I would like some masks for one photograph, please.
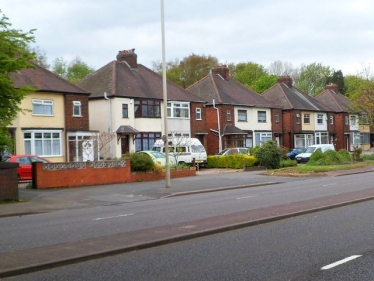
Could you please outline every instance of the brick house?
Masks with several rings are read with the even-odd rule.
[[[325,90],[315,97],[319,101],[335,111],[335,140],[336,150],[345,149],[349,151],[353,151],[353,146],[360,146],[364,150],[370,149],[370,129],[368,123],[368,119],[364,118],[366,115],[350,113],[349,109],[351,102],[346,96],[338,92],[338,85],[332,83],[325,86]]]
[[[191,135],[206,134],[207,145],[205,146],[209,155],[213,155],[226,148],[235,147],[245,147],[249,148],[260,144],[271,139],[277,140],[279,145],[282,145],[281,139],[282,129],[281,108],[252,90],[230,78],[229,70],[226,65],[214,67],[209,74],[186,89],[206,102],[201,109],[203,113],[202,119],[191,119]]]
[[[204,101],[193,95],[174,83],[167,81],[167,104],[165,105],[163,99],[163,78],[158,74],[139,63],[134,49],[119,51],[115,60],[108,63],[78,83],[79,86],[92,93],[89,98],[90,116],[90,128],[103,132],[109,132],[116,137],[109,143],[110,149],[103,157],[107,158],[120,157],[125,153],[151,149],[155,141],[165,135],[190,137],[191,127],[190,121],[191,109],[202,108]],[[164,109],[166,105],[167,113],[168,133],[164,129]],[[200,105],[192,106],[193,101]]]
[[[289,76],[280,76],[276,85],[265,91],[262,95],[282,108],[283,132],[283,145],[288,148],[301,147],[307,147],[314,144],[335,143],[336,135],[336,122],[335,111],[319,101],[303,92],[292,85],[292,78]]]
[[[89,117],[88,98],[90,93],[64,79],[36,63],[32,63],[34,68],[27,68],[11,75],[11,78],[16,88],[28,85],[34,87],[35,91],[24,98],[20,106],[21,108],[25,109],[24,113],[19,113],[18,116],[8,128],[15,141],[15,154],[35,154],[46,158],[54,162],[59,162],[85,160],[89,160],[92,156],[87,154],[84,145],[85,141],[91,141],[96,132],[89,131]]]

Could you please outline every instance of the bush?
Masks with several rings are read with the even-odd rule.
[[[362,153],[362,148],[358,146],[354,146],[353,148],[353,152],[352,157],[353,155],[353,160],[355,160],[355,161],[359,159],[360,159],[360,157]]]
[[[309,160],[306,164],[308,166],[326,165],[330,165],[333,164],[331,160],[330,160],[326,154],[320,151],[313,152]]]
[[[265,142],[261,147],[256,150],[255,149],[254,155],[258,160],[259,161],[259,165],[264,166],[269,169],[277,169],[280,167],[280,163],[281,151],[277,144],[277,142],[272,140],[268,140],[270,141]]]
[[[342,149],[338,151],[338,153],[340,156],[342,160],[342,163],[350,163],[352,159],[351,160],[351,156],[349,152],[345,149]]]
[[[297,164],[296,160],[286,159],[288,160],[281,160],[280,163],[280,168],[292,167],[297,166]]]
[[[287,154],[290,150],[290,149],[285,147],[281,147],[280,149],[281,153],[281,159],[283,160],[287,160],[288,158]]]
[[[245,161],[245,165],[246,167],[250,167],[255,166],[256,162],[257,164],[257,160],[254,156],[250,156],[243,154],[233,154],[235,155],[219,156],[208,156],[207,161],[207,168],[228,168],[239,169],[243,168],[243,161]]]
[[[150,171],[154,169],[155,164],[153,160],[148,156],[142,153],[132,153],[134,154],[130,154],[131,170],[134,171]]]

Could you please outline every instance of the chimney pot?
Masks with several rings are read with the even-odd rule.
[[[228,69],[227,65],[222,65],[218,66],[215,66],[212,70],[212,74],[218,74],[222,76],[225,80],[229,80],[230,78],[229,67]]]
[[[289,76],[279,76],[278,79],[278,83],[283,83],[289,87],[290,88],[292,88],[292,78]]]
[[[130,50],[127,50],[119,51],[116,58],[117,58],[117,61],[123,61],[127,62],[130,66],[132,68],[137,68],[137,53],[136,55],[135,50],[134,48]]]

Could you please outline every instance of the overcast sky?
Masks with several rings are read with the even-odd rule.
[[[354,74],[366,67],[374,65],[374,0],[315,0],[311,1],[285,0],[164,0],[166,53],[166,60],[182,59],[192,54],[215,56],[222,63],[254,62],[268,67],[274,61],[290,62],[295,67],[316,62],[343,71],[343,75]],[[56,57],[62,57],[69,62],[77,56],[96,70],[115,59],[119,50],[128,50],[134,48],[138,56],[138,62],[152,69],[152,62],[162,60],[161,35],[161,15],[160,0],[0,0],[0,9],[9,19],[13,28],[25,31],[36,28],[36,45],[46,53],[50,64]]]

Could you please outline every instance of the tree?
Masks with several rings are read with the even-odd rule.
[[[22,109],[20,105],[25,96],[34,90],[30,87],[15,88],[11,76],[14,73],[22,69],[32,67],[30,61],[34,59],[36,55],[28,51],[28,45],[34,41],[34,37],[33,34],[35,30],[31,30],[27,32],[22,32],[21,30],[11,29],[11,25],[8,18],[3,14],[0,19],[0,153],[12,146],[12,141],[9,136],[9,133],[7,128],[17,116],[17,115]]]
[[[73,83],[75,83],[81,80],[87,76],[88,75],[95,71],[94,68],[93,68],[89,66],[78,57],[77,57],[69,63],[61,57],[54,59],[52,66],[52,71],[57,74]]]
[[[267,76],[268,74],[265,69],[265,67],[259,64],[251,62],[246,62],[248,63],[238,63],[235,68],[235,74],[231,76],[235,79],[235,80],[249,88],[252,88],[255,82],[263,76]]]
[[[252,83],[251,89],[257,92],[258,93],[262,93],[277,83],[278,79],[278,77],[274,75],[267,75],[261,77]]]
[[[41,66],[47,69],[49,69],[50,66],[47,61],[47,58],[45,50],[43,50],[39,47],[38,46],[34,47],[28,47],[28,51],[34,54],[35,58],[34,59],[35,62]]]
[[[320,63],[314,63],[307,65],[302,65],[300,69],[300,73],[294,80],[297,87],[307,93],[308,95],[315,96],[322,92],[325,88],[327,81],[328,77],[332,76],[333,70],[328,66],[324,66]]]
[[[290,76],[292,79],[296,70],[293,66],[292,63],[279,61],[273,61],[275,62],[271,63],[267,70],[270,75],[283,76]]]
[[[215,66],[219,64],[218,59],[212,56],[198,55],[193,53],[189,56],[184,58],[180,61],[176,59],[173,61],[171,61],[166,64],[167,68],[166,73],[168,79],[184,88],[187,88],[207,75],[211,70]],[[158,62],[153,62],[153,69],[160,74],[162,73],[162,63]]]
[[[338,90],[341,94],[345,95],[347,89],[346,89],[344,81],[344,77],[342,71],[340,70],[336,71],[334,71],[333,75],[328,77],[327,80],[327,84],[333,83],[337,85],[338,85]]]

